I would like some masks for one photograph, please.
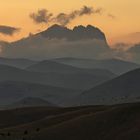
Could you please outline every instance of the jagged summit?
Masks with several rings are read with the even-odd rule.
[[[53,25],[46,30],[40,33],[43,37],[52,38],[62,39],[64,38],[68,40],[74,40],[89,39],[97,39],[106,41],[106,38],[103,32],[99,29],[91,25],[86,26],[86,27],[81,25],[77,26],[75,26],[72,30],[67,28],[67,27],[62,26],[57,24],[55,24]]]
[[[69,35],[72,35],[72,31],[69,29],[65,27],[61,26],[57,24],[55,24],[53,25],[46,30],[42,32],[41,33],[42,36],[45,37],[50,38],[54,38],[61,39],[66,37],[67,39],[71,36]]]
[[[66,27],[55,24],[55,25],[52,26],[48,28],[48,29],[33,35],[27,37],[22,39],[8,44],[5,50],[4,48],[1,56],[5,57],[9,57],[16,58],[14,57],[20,58],[37,59],[51,59],[59,57],[71,57],[86,58],[90,58],[94,59],[97,58],[106,57],[109,52],[109,55],[111,50],[108,44],[105,36],[103,32],[99,29],[91,25],[85,26],[81,26],[83,25],[76,26],[72,29],[70,29]]]
[[[74,32],[80,31],[84,31],[82,32],[86,31],[86,27],[82,25],[77,25],[79,26],[75,26],[73,29]]]

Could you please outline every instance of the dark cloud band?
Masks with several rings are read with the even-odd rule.
[[[101,8],[96,9],[92,7],[84,6],[79,10],[75,10],[67,14],[65,13],[59,13],[59,14],[55,16],[54,17],[52,12],[51,14],[48,10],[44,9],[37,11],[37,13],[32,13],[30,14],[30,18],[33,19],[34,22],[39,24],[42,23],[48,24],[49,23],[58,23],[63,26],[65,26],[71,22],[73,20],[79,17],[86,15],[97,14],[101,14],[102,10]]]
[[[0,25],[0,33],[6,35],[10,35],[11,36],[15,33],[19,32],[20,30],[20,28],[12,27],[10,26]]]
[[[38,24],[41,23],[46,23],[50,22],[50,20],[53,15],[54,14],[50,13],[45,9],[40,9],[42,10],[38,10],[37,13],[32,13],[30,14],[30,18],[33,19],[34,22]]]

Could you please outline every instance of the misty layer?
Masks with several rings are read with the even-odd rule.
[[[20,29],[15,27],[8,26],[2,25],[0,25],[0,33],[4,35],[8,35],[11,36],[16,33],[20,31]]]

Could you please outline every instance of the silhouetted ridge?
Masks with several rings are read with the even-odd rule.
[[[26,97],[22,99],[16,102],[15,102],[8,107],[14,108],[23,107],[40,106],[44,106],[53,107],[54,105],[53,104],[49,102],[44,99],[36,97]]]
[[[92,37],[90,38],[94,37],[98,39],[103,39],[104,40],[105,39],[106,40],[105,34],[98,28],[94,27],[95,26],[88,25],[86,29],[87,29],[87,34],[88,32],[89,37]]]
[[[124,103],[135,102],[139,102],[140,100],[140,85],[139,87],[140,79],[140,69],[136,69],[136,70],[131,71],[118,77],[106,82],[91,89],[82,93],[80,97],[81,98],[81,102],[79,102],[83,105],[104,104],[115,104]]]
[[[64,39],[64,38],[68,40],[74,40],[89,39],[98,39],[106,41],[106,39],[104,33],[102,32],[97,28],[91,25],[89,25],[86,27],[81,25],[77,26],[75,26],[72,30],[67,28],[68,27],[64,27],[56,24],[50,27],[46,30],[42,32],[41,31],[41,35],[45,36],[43,37],[51,38]]]
[[[57,25],[58,24],[56,24],[52,26],[46,30],[41,33],[43,36],[52,39],[50,38],[55,38],[59,39],[67,37],[68,38],[71,34],[72,36],[72,31],[65,27]]]
[[[0,64],[5,65],[11,66],[19,68],[24,68],[34,64],[37,63],[36,61],[22,58],[17,59],[15,58],[10,58],[0,57]]]

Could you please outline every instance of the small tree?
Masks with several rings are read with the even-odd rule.
[[[11,134],[12,133],[8,132],[7,136],[11,136]]]
[[[28,131],[26,129],[24,132],[24,135],[27,135],[28,133]]]
[[[36,131],[39,132],[40,130],[40,128],[37,128]]]

